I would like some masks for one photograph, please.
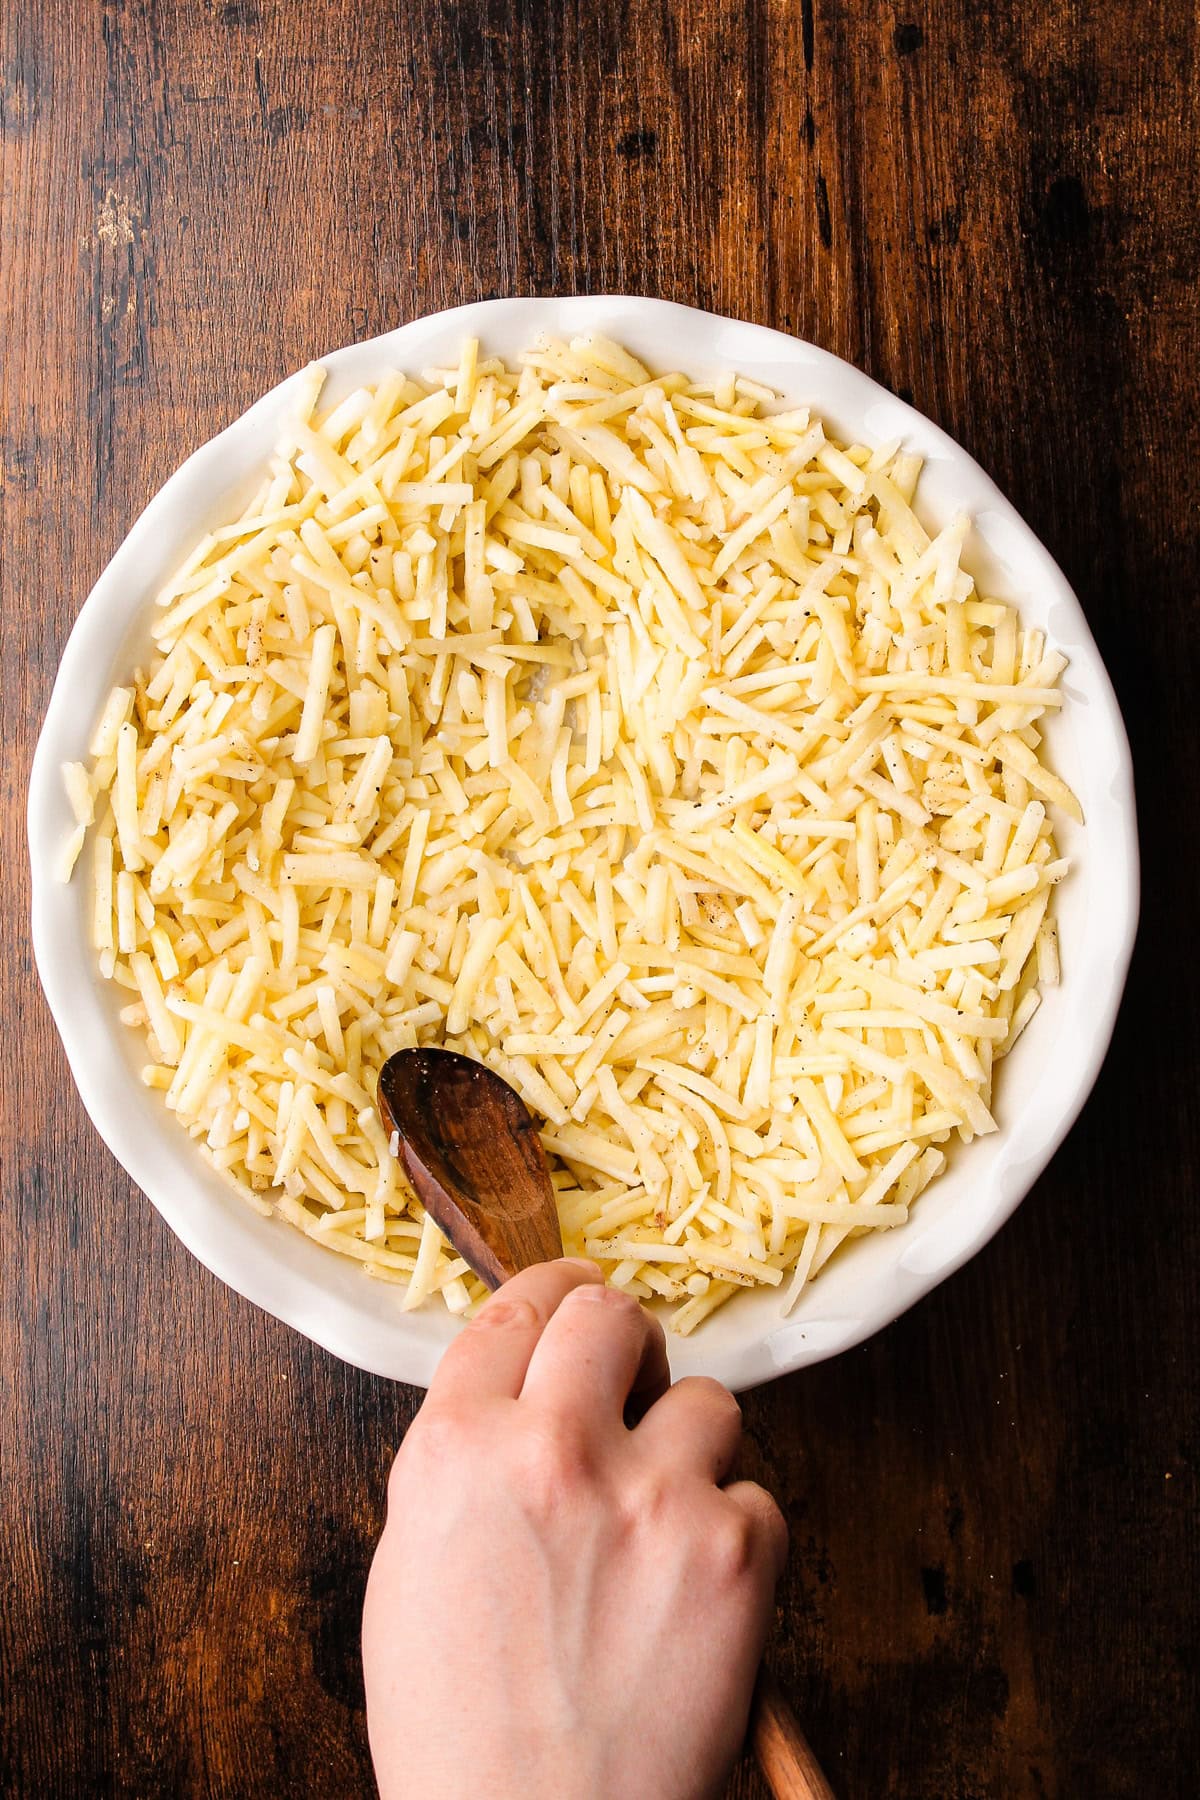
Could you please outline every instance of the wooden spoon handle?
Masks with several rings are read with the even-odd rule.
[[[836,1800],[801,1730],[797,1718],[774,1678],[764,1664],[760,1669],[751,1710],[748,1740],[774,1800]]]

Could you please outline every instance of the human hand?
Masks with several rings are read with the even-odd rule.
[[[670,1386],[662,1327],[630,1297],[604,1286],[595,1265],[571,1260],[528,1268],[493,1296],[448,1351],[391,1469],[387,1519],[368,1582],[362,1630],[370,1744],[383,1800],[447,1800],[483,1794],[491,1800],[687,1800],[718,1793],[741,1743],[787,1539],[783,1516],[763,1488],[729,1476],[740,1440],[740,1410],[717,1382],[691,1377]]]

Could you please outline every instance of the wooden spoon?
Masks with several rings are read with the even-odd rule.
[[[462,1256],[493,1291],[524,1267],[562,1257],[563,1249],[555,1195],[535,1122],[515,1089],[489,1068],[453,1051],[415,1048],[394,1054],[381,1068],[378,1087],[378,1105],[414,1193]]]
[[[379,1110],[415,1194],[461,1255],[493,1290],[524,1267],[563,1255],[556,1200],[535,1121],[517,1093],[491,1069],[453,1051],[415,1048],[394,1054],[381,1068],[378,1087]],[[789,1705],[764,1665],[756,1684],[748,1738],[774,1800],[835,1800]]]

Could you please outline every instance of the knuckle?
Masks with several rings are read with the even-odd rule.
[[[708,1537],[707,1552],[712,1577],[718,1585],[731,1586],[741,1583],[753,1567],[756,1559],[757,1537],[754,1520],[739,1507],[730,1505],[723,1508]]]
[[[691,1399],[716,1421],[740,1428],[742,1417],[741,1407],[729,1389],[712,1377],[697,1376],[686,1378],[676,1386],[688,1389]]]
[[[533,1331],[539,1331],[543,1325],[542,1315],[529,1297],[507,1294],[502,1291],[488,1300],[468,1327],[469,1333],[478,1334],[497,1329],[512,1328]]]
[[[455,1471],[465,1471],[479,1463],[480,1449],[486,1445],[486,1415],[460,1400],[427,1402],[411,1423],[391,1468],[387,1489],[389,1508],[400,1503],[421,1507],[428,1504],[428,1496],[455,1478]]]
[[[680,1501],[678,1481],[658,1471],[648,1471],[643,1478],[630,1492],[630,1524],[647,1527],[656,1534],[667,1529],[678,1514]]]
[[[389,1494],[393,1487],[403,1488],[411,1472],[427,1471],[432,1467],[446,1464],[462,1455],[468,1432],[466,1420],[455,1407],[425,1405],[413,1421],[394,1460],[389,1478]]]
[[[750,1532],[753,1559],[761,1566],[770,1566],[771,1574],[776,1578],[786,1562],[790,1535],[786,1519],[776,1500],[766,1489],[751,1483],[740,1483],[737,1509],[746,1521]]]
[[[571,1312],[601,1308],[613,1321],[622,1320],[632,1324],[643,1316],[641,1307],[635,1297],[620,1289],[606,1284],[590,1283],[573,1288],[564,1299],[562,1306]]]
[[[516,1456],[517,1472],[523,1503],[534,1518],[543,1522],[550,1521],[572,1502],[586,1483],[591,1467],[583,1431],[563,1419],[551,1419],[527,1430]]]

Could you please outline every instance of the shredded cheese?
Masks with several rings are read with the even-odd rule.
[[[919,463],[898,446],[843,445],[752,382],[652,375],[617,345],[598,337],[536,345],[512,370],[467,342],[455,366],[416,378],[396,371],[319,417],[320,370],[245,513],[201,542],[158,598],[154,659],[106,704],[84,764],[64,771],[75,825],[62,862],[67,877],[90,831],[94,944],[150,1054],[143,1078],[241,1194],[403,1290],[406,1308],[437,1298],[461,1314],[485,1292],[409,1193],[373,1107],[377,1070],[396,1049],[439,1042],[494,1066],[542,1117],[568,1251],[591,1255],[632,1294],[674,1302],[673,1327],[689,1332],[742,1287],[776,1288],[789,1309],[847,1237],[897,1226],[945,1163],[948,1141],[995,1130],[992,1071],[1060,972],[1051,890],[1064,873],[1047,808],[1080,815],[1073,794],[1044,764],[1036,722],[1057,705],[1062,659],[1006,605],[980,597],[962,565],[964,519],[931,538],[911,506]]]

